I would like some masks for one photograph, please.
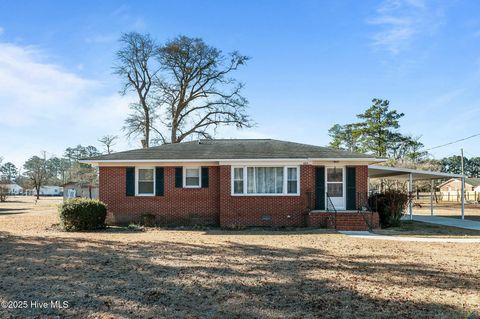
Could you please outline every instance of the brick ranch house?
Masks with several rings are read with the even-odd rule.
[[[224,227],[252,226],[325,227],[334,222],[337,229],[352,230],[362,230],[378,226],[378,214],[369,212],[366,203],[368,192],[368,165],[384,161],[373,156],[316,146],[269,139],[221,139],[193,141],[115,153],[89,158],[81,162],[99,166],[99,198],[108,205],[108,223],[121,224],[138,221],[143,214],[155,214],[157,224],[183,225],[200,224],[218,225]]]
[[[461,179],[457,178],[452,178],[439,185],[438,187],[440,190],[442,192],[461,191]],[[465,191],[475,191],[480,192],[480,178],[465,178]]]

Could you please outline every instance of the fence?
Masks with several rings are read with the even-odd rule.
[[[443,201],[454,202],[460,202],[461,200],[461,191],[442,191],[444,192],[440,192],[440,195],[439,200]],[[466,191],[465,193],[465,197],[464,197],[466,201],[480,201],[480,193],[475,191]]]
[[[434,200],[445,202],[461,202],[461,191],[442,191],[434,193]],[[463,194],[465,194],[465,201],[469,201],[480,202],[480,192],[472,191],[467,191]],[[414,193],[415,198],[418,200],[429,201],[431,194],[426,192],[421,192],[419,193]]]

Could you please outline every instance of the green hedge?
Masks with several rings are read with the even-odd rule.
[[[98,200],[79,198],[74,199],[68,200],[59,206],[59,212],[62,228],[67,231],[73,231],[92,230],[105,228],[105,221],[107,213],[107,205]]]

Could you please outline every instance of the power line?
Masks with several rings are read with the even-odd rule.
[[[475,134],[467,137],[444,144],[440,145],[430,148],[429,148],[424,151],[429,151],[435,149],[450,145],[463,141],[467,140],[474,137],[480,136],[480,133],[477,134]]]

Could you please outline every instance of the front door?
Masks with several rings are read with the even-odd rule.
[[[332,203],[336,210],[345,210],[346,207],[345,202],[345,194],[344,181],[345,173],[343,167],[328,167],[326,170],[326,190],[327,194],[326,203],[326,207],[330,207]],[[329,197],[331,201],[331,204],[329,202]]]

